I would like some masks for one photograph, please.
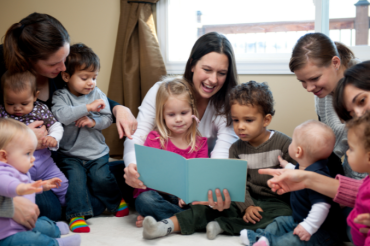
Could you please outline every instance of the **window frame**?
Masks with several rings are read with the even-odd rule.
[[[236,65],[238,74],[292,74],[288,66],[291,54],[289,53],[277,53],[271,54],[248,54],[249,58],[248,60],[239,61],[236,58]],[[168,74],[183,74],[185,69],[186,61],[180,62],[169,61],[168,56],[168,29],[167,25],[168,21],[168,0],[161,0],[157,2],[156,10],[157,32],[160,49]],[[315,32],[321,32],[329,36],[329,0],[313,0],[315,7]],[[350,48],[354,53],[356,57],[363,61],[370,60],[370,46],[351,46]]]

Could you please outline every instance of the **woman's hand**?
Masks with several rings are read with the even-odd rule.
[[[116,119],[116,124],[120,139],[124,137],[125,136],[129,138],[130,139],[132,139],[132,136],[135,132],[137,128],[137,121],[136,119],[131,112],[130,109],[121,105],[118,105],[114,107],[112,111]]]
[[[35,134],[37,138],[38,142],[37,148],[35,149],[43,149],[48,147],[45,145],[43,145],[43,139],[48,133],[43,121],[35,121],[31,123],[28,126]],[[38,128],[39,127],[41,128]]]
[[[146,189],[146,186],[138,179],[140,176],[138,172],[137,171],[137,165],[133,163],[130,163],[124,170],[125,174],[124,175],[125,180],[128,185],[134,188],[145,189]]]
[[[211,207],[212,209],[217,210],[221,212],[226,209],[229,209],[231,204],[231,199],[229,194],[227,190],[225,188],[223,191],[223,195],[224,193],[225,200],[223,200],[221,193],[219,189],[216,189],[215,192],[217,201],[215,202],[213,199],[213,194],[211,190],[208,191],[208,202],[204,202],[198,201],[192,203],[192,205],[207,205]]]
[[[363,214],[359,214],[354,220],[355,223],[360,224],[367,226],[367,227],[360,228],[359,231],[362,233],[366,233],[366,234],[368,233],[370,229],[369,230],[370,224],[370,215],[369,213],[365,213]]]
[[[14,215],[12,219],[19,224],[23,225],[24,226],[29,229],[33,229],[40,213],[39,209],[37,205],[26,198],[18,196],[13,198],[14,210]]]
[[[295,191],[307,188],[305,183],[307,171],[300,170],[282,169],[259,169],[258,172],[260,174],[271,175],[274,177],[273,178],[267,181],[268,186],[270,187],[273,192],[277,192],[277,194],[281,195],[288,192]]]

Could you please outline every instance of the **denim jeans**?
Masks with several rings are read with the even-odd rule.
[[[59,229],[54,222],[49,219],[45,217],[40,217],[37,221],[34,229],[27,231],[19,232],[12,235],[4,239],[0,240],[0,246],[20,245],[25,246],[50,246],[59,245],[55,238],[60,238],[61,234]]]
[[[118,184],[121,195],[124,199],[128,205],[130,205],[134,206],[135,200],[133,197],[134,188],[133,188],[127,184],[126,183],[124,177],[124,171],[125,165],[123,161],[114,161],[108,163],[110,171],[112,172],[116,179],[117,184]]]
[[[64,155],[60,155],[59,166],[61,170],[65,173],[69,181],[69,185],[66,197],[66,219],[68,220],[74,217],[83,216],[91,217],[95,216],[93,206],[91,199],[91,195],[95,197],[100,200],[109,211],[114,212],[118,207],[121,200],[121,196],[114,175],[111,173],[107,164],[110,156],[108,154],[98,159],[89,161],[88,161],[77,158],[69,157]],[[89,196],[89,190],[92,192]]]
[[[300,245],[309,246],[307,245],[318,246],[326,246],[333,245],[337,243],[328,231],[320,229],[312,235],[309,241],[301,241],[297,235],[292,235],[295,228],[299,223],[295,222],[292,216],[281,216],[276,218],[273,222],[264,229],[257,229],[256,232],[248,229],[248,238],[250,242],[250,245],[254,244],[261,236],[265,236],[268,240],[271,246],[280,246],[292,245],[296,246]]]
[[[135,205],[136,210],[140,215],[144,216],[152,216],[158,221],[169,218],[175,215],[175,214],[185,210],[178,206],[178,199],[176,196],[167,194],[159,194],[157,191],[151,190],[142,193],[136,198]]]

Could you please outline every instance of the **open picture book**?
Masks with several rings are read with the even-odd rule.
[[[135,149],[137,164],[137,168],[140,175],[139,179],[148,187],[160,191],[174,195],[184,200],[186,204],[196,201],[208,201],[208,190],[213,190],[213,198],[216,202],[215,189],[217,188],[221,190],[227,189],[230,195],[232,201],[244,202],[245,198],[246,181],[247,173],[247,161],[235,159],[218,159],[202,158],[186,159],[180,155],[168,151],[139,145],[135,144]]]

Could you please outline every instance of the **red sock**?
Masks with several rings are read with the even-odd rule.
[[[117,210],[115,214],[116,217],[123,217],[128,215],[129,214],[129,210],[127,205],[124,199],[122,197],[122,199]]]
[[[89,227],[84,219],[84,216],[80,216],[82,217],[75,217],[70,220],[69,226],[71,231],[77,233],[86,233],[90,232],[90,228]]]

